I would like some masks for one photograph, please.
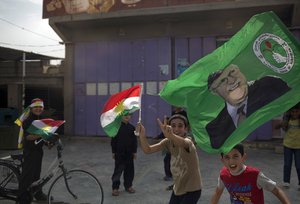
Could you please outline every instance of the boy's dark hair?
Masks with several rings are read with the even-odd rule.
[[[244,153],[244,148],[243,143],[242,145],[241,143],[236,145],[231,149],[236,149],[243,157]],[[224,153],[221,153],[222,158],[224,155]]]
[[[300,109],[300,102],[294,106],[288,110],[288,111],[284,113],[283,117],[283,121],[289,122],[288,121],[290,120],[291,116],[291,111],[296,109]],[[282,129],[285,131],[288,129],[284,128]],[[299,118],[300,120],[300,115]]]
[[[175,119],[181,119],[184,123],[186,128],[188,125],[187,118],[181,114],[175,114],[171,116],[168,120],[168,124],[171,124],[171,121]]]
[[[291,110],[296,109],[300,109],[300,103],[297,104],[291,108],[289,109]]]

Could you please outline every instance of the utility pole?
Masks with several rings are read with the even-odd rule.
[[[22,112],[24,111],[25,107],[25,84],[26,68],[26,54],[27,53],[23,52],[23,56],[22,69]]]

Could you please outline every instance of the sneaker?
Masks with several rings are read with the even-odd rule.
[[[112,194],[112,196],[119,196],[119,192],[118,189],[113,189]]]
[[[34,197],[36,201],[47,201],[47,195],[45,194],[41,191],[37,192],[36,195],[35,193],[33,197]]]
[[[135,190],[131,187],[130,187],[125,190],[129,193],[135,193]]]
[[[286,182],[284,182],[283,185],[283,187],[288,188],[290,187],[290,183]]]

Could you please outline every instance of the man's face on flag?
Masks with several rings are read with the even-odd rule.
[[[211,86],[213,91],[220,96],[226,101],[230,104],[234,106],[237,106],[246,99],[248,92],[247,80],[246,80],[245,76],[241,73],[239,68],[235,65],[230,65],[230,66],[226,68],[216,80],[214,80]]]

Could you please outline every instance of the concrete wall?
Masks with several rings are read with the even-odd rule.
[[[63,66],[55,67],[57,66],[49,66],[49,61],[26,61],[25,66],[25,75],[24,79],[25,85],[25,90],[27,86],[28,87],[61,88],[62,90],[64,78]],[[22,109],[22,104],[23,96],[22,98],[23,76],[22,78],[23,70],[23,65],[21,61],[0,61],[0,85],[7,85],[7,98],[1,98],[1,100],[7,100],[7,106],[9,107],[16,108],[21,111]]]

